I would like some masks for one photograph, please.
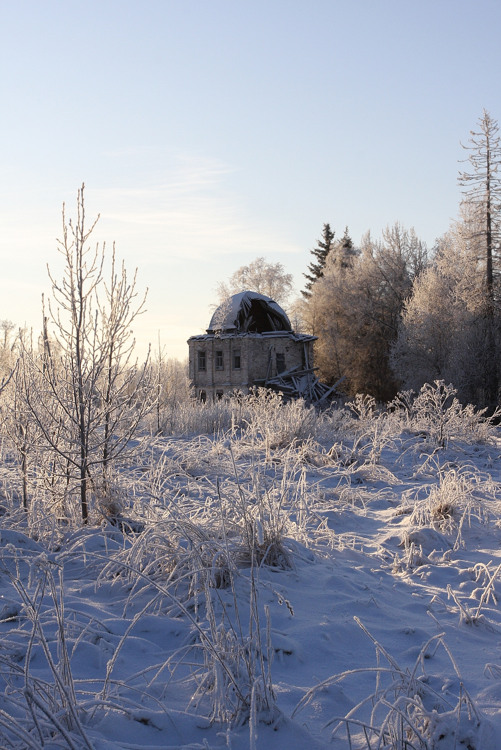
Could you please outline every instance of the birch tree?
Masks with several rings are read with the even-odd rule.
[[[293,290],[293,276],[285,271],[283,264],[267,262],[264,257],[259,257],[247,265],[241,266],[232,275],[227,283],[223,282],[218,285],[218,295],[222,302],[232,295],[244,291],[253,291],[269,297],[282,306],[286,304]]]
[[[147,360],[141,367],[132,361],[133,343],[131,325],[144,308],[145,296],[137,296],[135,275],[130,281],[123,265],[118,267],[113,248],[109,281],[105,281],[105,246],[90,246],[97,219],[88,226],[85,217],[84,189],[78,191],[76,221],[67,219],[64,205],[62,238],[57,244],[64,263],[63,277],[59,281],[48,268],[52,291],[43,309],[43,335],[40,349],[36,355],[24,352],[29,364],[24,391],[24,398],[37,427],[46,452],[53,457],[54,469],[67,495],[78,494],[82,521],[89,520],[89,494],[107,491],[111,464],[127,449],[143,415],[153,406],[154,390],[149,385]]]

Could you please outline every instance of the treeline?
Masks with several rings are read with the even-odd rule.
[[[317,336],[316,361],[323,379],[331,384],[344,375],[343,388],[347,394],[366,393],[383,402],[391,400],[401,389],[419,390],[424,383],[431,383],[438,379],[453,383],[462,401],[493,410],[498,405],[501,370],[500,246],[501,204],[501,149],[497,123],[485,110],[476,131],[472,131],[466,148],[468,169],[458,175],[463,194],[458,218],[430,252],[413,231],[396,224],[383,232],[381,239],[374,240],[369,233],[362,239],[360,247],[355,248],[347,230],[338,241],[329,223],[324,225],[322,236],[313,250],[301,301],[295,306],[304,330]]]

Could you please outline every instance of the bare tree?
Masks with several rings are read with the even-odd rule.
[[[152,378],[157,394],[155,405],[153,428],[156,434],[160,435],[170,431],[176,415],[181,405],[187,403],[191,397],[191,387],[189,377],[187,361],[182,362],[175,358],[166,356],[165,348],[161,345],[159,336],[158,346],[155,356],[150,365],[152,373]]]
[[[67,220],[63,205],[63,236],[57,245],[65,263],[62,281],[56,280],[49,270],[52,294],[43,310],[44,322],[40,351],[36,353],[24,352],[29,364],[24,391],[24,398],[35,421],[45,448],[54,458],[53,466],[70,494],[75,488],[79,495],[82,520],[87,522],[89,514],[89,492],[99,486],[106,493],[110,466],[126,449],[142,418],[152,405],[155,390],[150,388],[147,361],[140,367],[131,362],[133,347],[131,325],[143,309],[145,297],[137,299],[136,277],[129,281],[124,266],[118,270],[113,248],[110,281],[107,285],[104,279],[105,247],[90,247],[90,238],[98,219],[87,228],[85,215],[84,185],[78,192],[76,221]]]
[[[258,257],[248,265],[242,266],[233,273],[228,282],[219,284],[217,293],[222,301],[234,294],[244,291],[253,291],[269,297],[281,305],[286,305],[293,288],[293,275],[286,273],[282,263],[268,263],[264,257]]]
[[[494,409],[497,404],[499,387],[498,360],[495,326],[495,261],[499,259],[501,232],[501,147],[498,124],[485,109],[479,123],[479,131],[471,131],[469,145],[463,146],[469,153],[467,160],[471,166],[471,172],[460,172],[459,183],[463,188],[463,193],[470,209],[471,223],[470,239],[478,245],[479,253],[484,265],[485,293],[485,351],[482,364],[485,387],[485,399],[488,406]]]

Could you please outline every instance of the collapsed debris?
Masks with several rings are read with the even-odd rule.
[[[271,378],[266,379],[262,385],[267,388],[282,393],[284,400],[289,400],[298,398],[302,398],[308,403],[316,405],[325,405],[330,400],[339,395],[336,389],[343,382],[344,377],[340,378],[333,386],[329,386],[319,381],[315,373],[316,368],[302,369],[298,366]]]

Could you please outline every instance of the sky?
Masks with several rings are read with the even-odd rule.
[[[499,78],[501,71],[501,5],[498,0],[344,0],[63,0],[0,0],[0,70],[1,92],[0,143],[0,319],[35,328],[40,325],[42,294],[50,295],[47,264],[56,276],[63,272],[56,239],[61,238],[61,210],[64,202],[68,216],[74,216],[78,188],[85,182],[86,215],[100,218],[91,238],[110,249],[113,243],[131,275],[138,268],[138,291],[148,290],[146,312],[137,320],[135,330],[140,358],[150,342],[170,357],[187,358],[187,338],[205,331],[217,298],[217,284],[260,255],[292,272],[299,295],[313,248],[327,222],[340,238],[347,226],[356,245],[368,229],[376,239],[384,227],[397,221],[417,234],[430,248],[457,215],[460,194],[457,179],[466,144],[485,108],[497,121],[501,116]]]

